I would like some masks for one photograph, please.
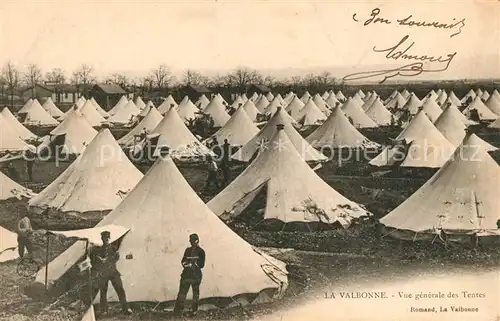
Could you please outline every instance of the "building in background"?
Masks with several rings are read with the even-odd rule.
[[[118,85],[114,84],[95,84],[90,90],[88,96],[93,97],[98,103],[102,107],[106,110],[110,110],[119,100],[123,95],[128,95],[126,91]]]

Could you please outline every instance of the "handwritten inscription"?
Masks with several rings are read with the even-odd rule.
[[[388,60],[405,61],[409,62],[394,68],[353,73],[343,77],[344,81],[358,80],[372,78],[380,78],[379,84],[389,79],[397,76],[410,77],[414,77],[426,73],[434,73],[446,71],[458,53],[454,52],[436,54],[420,53],[416,52],[416,43],[410,39],[410,35],[406,35],[394,44],[387,47],[374,46],[371,50],[375,53],[380,53],[385,54],[384,58]],[[375,8],[371,12],[368,18],[362,22],[364,26],[368,26],[377,24],[402,26],[443,29],[452,30],[451,38],[461,33],[462,29],[465,25],[465,18],[458,21],[454,17],[451,23],[420,21],[413,19],[413,15],[409,15],[403,18],[392,20],[382,16],[380,8]],[[355,22],[359,22],[356,12],[352,18]]]

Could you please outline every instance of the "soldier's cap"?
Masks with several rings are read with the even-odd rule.
[[[110,238],[110,232],[108,231],[105,231],[101,232],[101,234],[102,237],[106,237]]]
[[[199,239],[198,235],[195,233],[191,234],[189,237],[190,241],[198,241]]]

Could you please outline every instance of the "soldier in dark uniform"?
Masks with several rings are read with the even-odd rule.
[[[128,306],[125,291],[122,282],[121,275],[116,267],[116,263],[119,259],[119,254],[114,246],[109,243],[110,239],[110,231],[103,231],[101,234],[103,245],[95,248],[90,252],[90,256],[92,267],[93,278],[97,283],[100,293],[100,305],[101,313],[107,313],[108,308],[107,295],[108,284],[110,281],[119,298],[123,313],[131,315],[132,311]]]
[[[224,141],[223,148],[223,152],[221,166],[222,171],[223,175],[223,182],[224,186],[226,186],[230,183],[231,177],[230,158],[231,150],[231,146],[226,138]]]
[[[202,269],[205,264],[205,252],[199,245],[199,238],[197,234],[190,234],[189,239],[191,246],[186,249],[182,258],[181,263],[184,269],[181,275],[179,290],[176,303],[174,309],[174,315],[180,315],[184,309],[184,305],[189,288],[192,287],[193,295],[193,300],[192,309],[193,313],[196,313],[198,309],[198,303],[200,292],[200,286],[202,279]]]

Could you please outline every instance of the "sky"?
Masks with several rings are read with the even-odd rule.
[[[402,37],[409,35],[409,42],[415,42],[410,52],[414,54],[438,56],[458,52],[445,72],[423,74],[422,78],[439,79],[500,77],[500,2],[494,1],[364,1],[221,1],[140,1],[114,0],[100,1],[46,0],[42,1],[0,0],[0,64],[12,59],[20,68],[35,62],[45,71],[58,67],[64,69],[69,74],[83,63],[93,65],[96,76],[101,77],[114,72],[121,72],[133,77],[143,76],[162,63],[168,65],[177,76],[187,69],[197,70],[210,75],[244,66],[280,77],[309,72],[331,71],[338,78],[353,72],[370,70],[388,66],[400,66],[404,61],[393,61],[373,51],[373,47],[388,48],[397,44]],[[396,20],[412,14],[413,19],[449,23],[466,18],[460,34],[451,38],[452,30],[398,26]],[[380,23],[364,26],[363,22],[370,17],[372,9],[379,7],[381,16],[392,21],[390,25]],[[359,22],[352,20],[354,12]]]

